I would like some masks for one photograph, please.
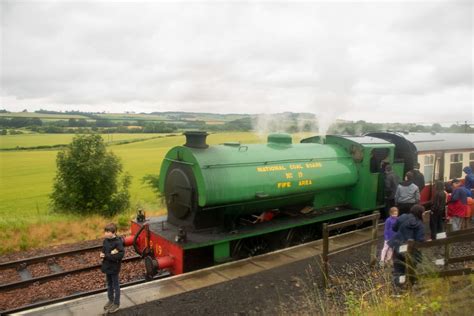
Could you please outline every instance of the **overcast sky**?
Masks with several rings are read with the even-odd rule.
[[[1,107],[12,111],[40,109],[122,112],[182,111],[234,113],[312,112],[328,119],[336,118],[382,122],[438,122],[473,121],[473,1],[391,2],[357,2],[273,3],[219,2],[165,3],[94,1],[1,1]]]

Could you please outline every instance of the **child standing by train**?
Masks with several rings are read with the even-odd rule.
[[[100,256],[103,260],[101,269],[104,274],[106,274],[106,281],[107,285],[108,301],[104,308],[107,313],[114,313],[119,309],[120,303],[120,291],[119,274],[121,266],[121,262],[124,255],[124,248],[122,239],[116,236],[116,225],[112,223],[105,225],[104,233],[103,249]]]
[[[388,245],[388,241],[393,237],[395,233],[393,230],[393,228],[397,220],[399,211],[397,207],[391,207],[389,211],[389,217],[385,220],[384,231],[384,245],[382,251],[381,250],[380,266],[383,266],[392,259],[393,249]]]

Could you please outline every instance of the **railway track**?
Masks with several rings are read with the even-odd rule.
[[[45,255],[28,258],[19,259],[17,260],[0,263],[0,271],[9,268],[16,268],[26,264],[27,265],[40,262],[46,261],[52,258],[57,258],[74,255],[81,254],[88,252],[95,251],[99,251],[102,247],[102,245],[95,245],[97,246],[92,246],[84,248],[67,251],[53,253]]]
[[[0,263],[0,275],[9,275],[0,284],[0,292],[27,286],[37,282],[41,283],[60,278],[65,276],[93,270],[100,268],[101,263],[97,256],[102,247],[98,245],[85,248],[53,253],[50,254]],[[123,259],[123,262],[130,262],[139,260],[140,256],[136,255],[132,255],[128,252],[129,255]],[[68,258],[60,262],[57,261]],[[31,267],[33,271],[30,271]]]
[[[44,255],[21,259],[0,263],[0,310],[30,305],[37,300],[41,301],[40,305],[47,304],[59,300],[93,294],[103,290],[103,276],[100,270],[102,260],[99,256],[102,246],[98,245],[79,249],[52,253]],[[127,249],[123,261],[123,268],[129,266],[126,279],[123,283],[132,285],[145,281],[144,276],[132,272],[139,269],[141,257],[135,254],[132,249]],[[92,289],[83,289],[83,284],[80,283],[81,279],[88,279],[96,281]],[[23,297],[19,301],[15,297],[21,293]],[[61,293],[62,283],[66,285]],[[57,292],[49,293],[50,289]],[[77,290],[73,288],[75,282]],[[36,292],[40,293],[37,299]]]
[[[1,285],[0,286],[0,294],[2,290],[3,291],[19,288],[38,282],[42,283],[45,282],[56,279],[66,276],[78,273],[99,269],[101,267],[101,263],[80,268],[62,271],[52,273],[47,275],[36,277],[27,278],[23,280],[17,282],[13,282]],[[122,261],[123,263],[140,260],[141,258],[139,255],[131,257],[125,258]]]

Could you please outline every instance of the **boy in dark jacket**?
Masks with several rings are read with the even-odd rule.
[[[121,261],[124,255],[124,248],[122,239],[116,236],[116,225],[112,223],[105,225],[104,232],[105,238],[103,242],[103,249],[100,255],[103,259],[101,271],[106,274],[106,278],[108,297],[108,301],[104,308],[107,313],[114,313],[119,309],[120,303],[120,293],[119,274],[121,265]]]

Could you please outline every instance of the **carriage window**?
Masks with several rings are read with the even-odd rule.
[[[431,182],[433,178],[434,160],[434,155],[425,155],[424,158],[424,167],[423,171],[425,180],[428,184],[429,183]]]
[[[450,154],[450,179],[456,178],[460,178],[462,175],[462,168],[463,170],[462,161],[462,154],[460,153]]]
[[[469,156],[469,165],[473,171],[474,169],[474,152],[472,153],[470,153]]]

